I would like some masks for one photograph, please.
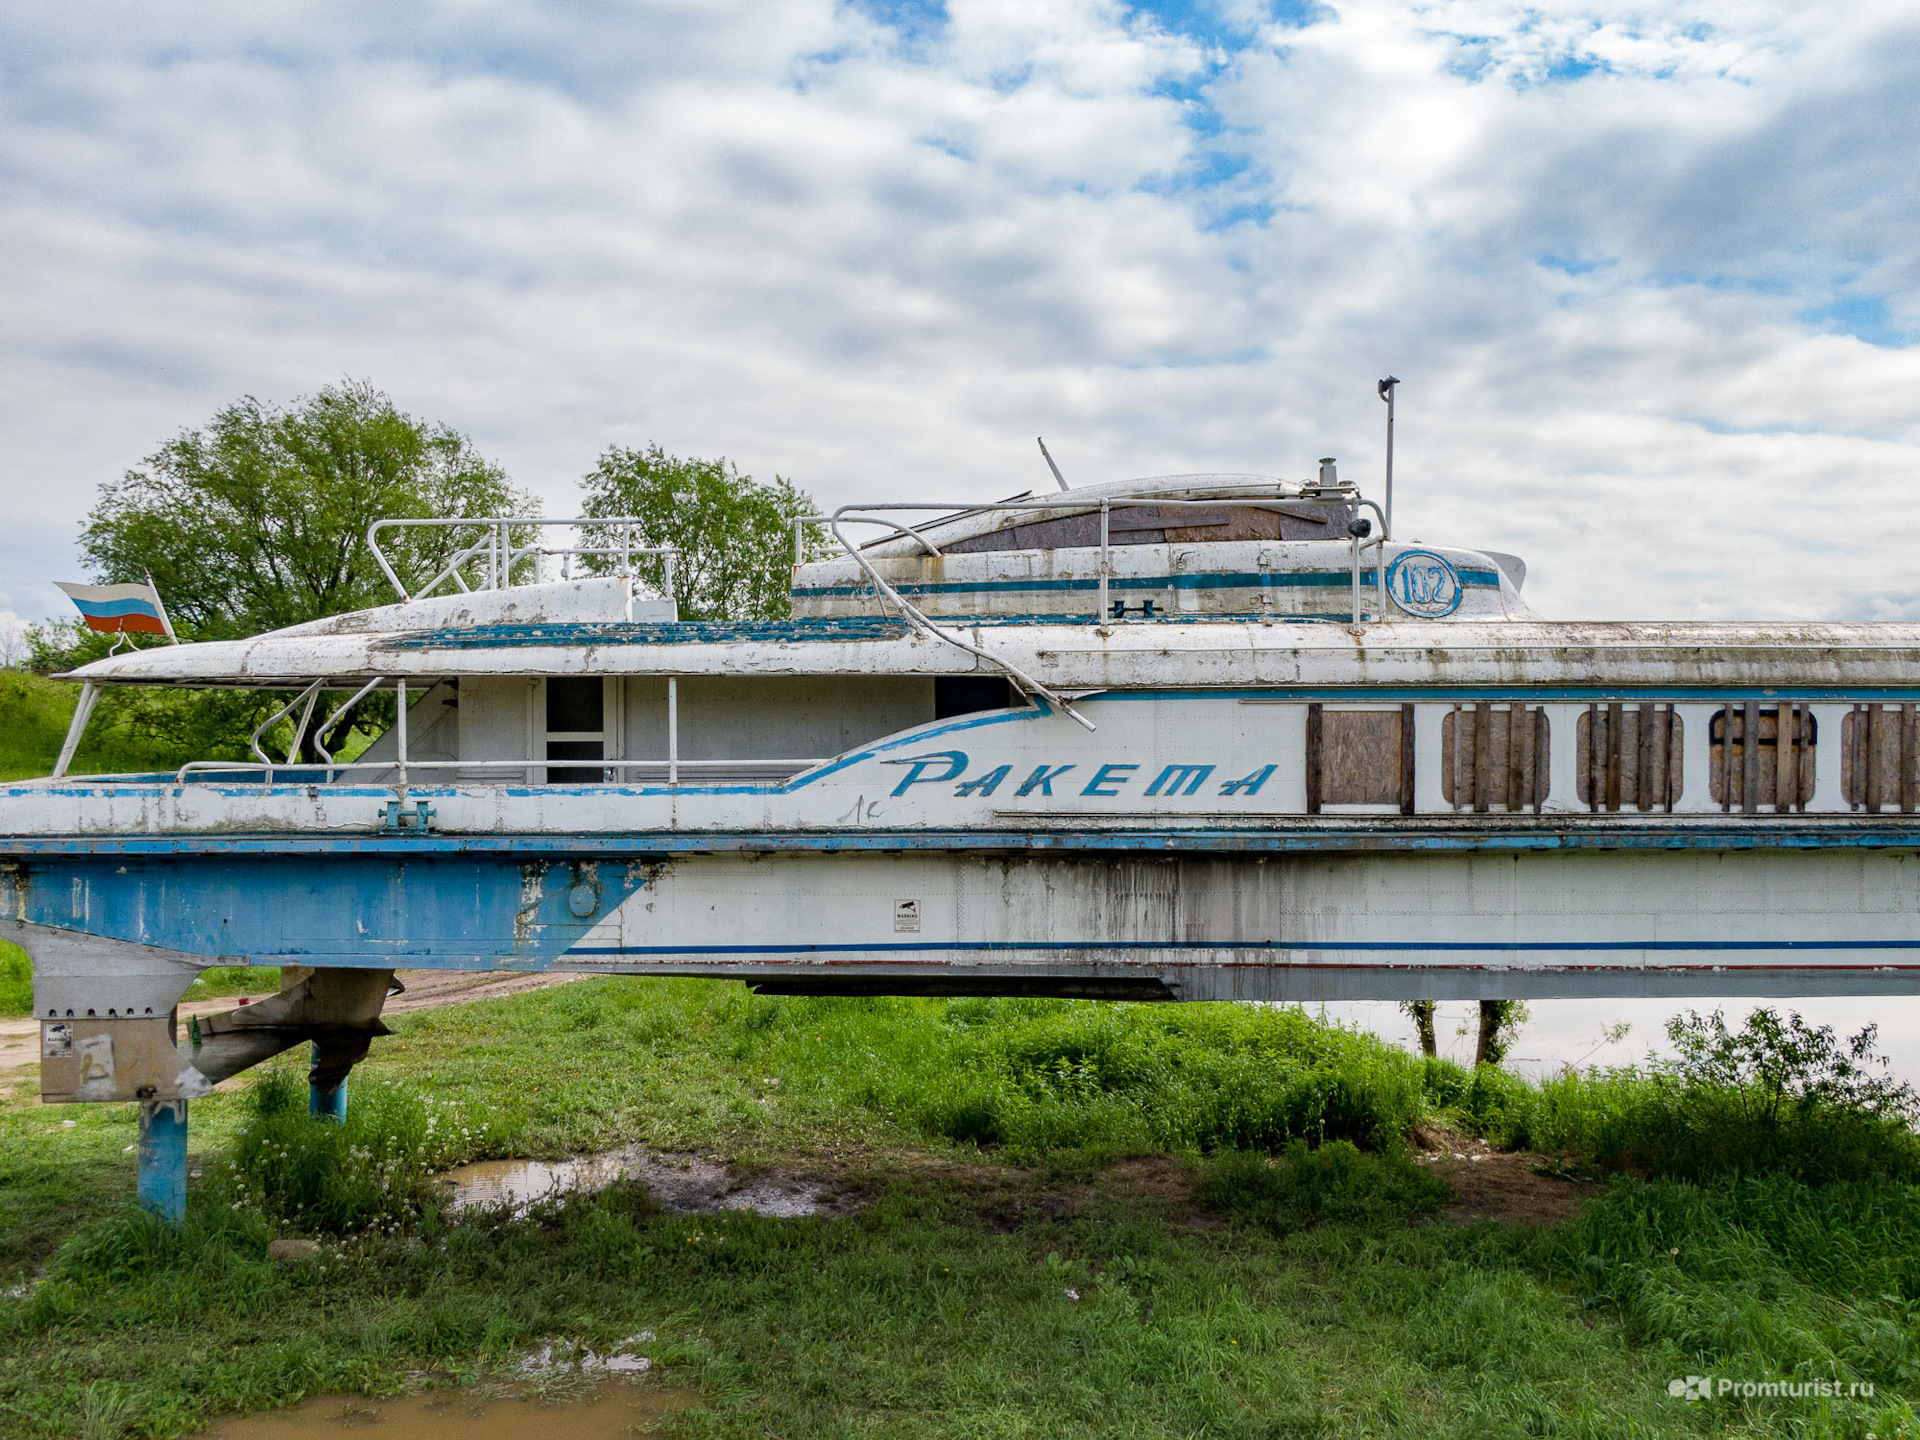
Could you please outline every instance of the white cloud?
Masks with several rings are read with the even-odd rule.
[[[0,2],[0,198],[11,340],[0,352],[0,478],[13,516],[0,603],[42,612],[94,486],[240,392],[285,400],[346,374],[373,378],[411,410],[457,424],[560,508],[602,445],[650,440],[791,475],[823,499],[1003,494],[1042,479],[1031,436],[1042,431],[1076,480],[1216,467],[1302,474],[1324,452],[1364,475],[1378,462],[1377,375],[1402,375],[1402,532],[1523,550],[1548,613],[1727,616],[1920,614],[1900,558],[1920,535],[1915,140],[1913,20],[1894,4],[1821,11],[1756,5],[1345,4],[1309,23],[1265,24],[1245,8],[1211,25],[1106,3],[952,4],[949,19],[891,28],[860,7],[453,4],[304,10],[212,5],[47,9]]]

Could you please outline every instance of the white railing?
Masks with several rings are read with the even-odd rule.
[[[387,519],[374,522],[367,531],[367,543],[382,572],[404,600],[424,598],[449,581],[462,592],[508,588],[515,584],[515,571],[531,562],[534,568],[533,584],[545,579],[546,559],[559,559],[560,579],[571,579],[574,557],[618,560],[614,573],[631,576],[638,557],[658,556],[664,559],[663,591],[671,595],[673,562],[680,552],[676,547],[647,544],[645,522],[636,516],[559,518],[505,517]],[[455,549],[432,579],[410,593],[378,541],[382,531],[432,529],[456,532],[478,530],[478,536]],[[552,545],[539,543],[539,531],[562,526],[595,537],[599,543]],[[515,531],[535,531],[532,541],[518,542]],[[470,584],[464,570],[477,566],[476,584]]]
[[[257,783],[274,784],[278,775],[293,780],[317,776],[326,784],[351,772],[399,772],[399,788],[407,788],[407,776],[420,771],[499,772],[527,776],[527,783],[546,784],[530,777],[527,772],[557,770],[601,770],[613,778],[598,783],[619,784],[658,778],[677,786],[682,771],[713,773],[724,779],[730,773],[742,778],[787,777],[828,762],[834,757],[796,758],[754,758],[719,760],[607,758],[537,758],[427,760],[389,758],[366,761],[299,762],[189,761],[174,773],[175,784],[190,784],[189,777],[230,773],[247,776],[264,775]],[[73,777],[77,779],[109,779],[113,776]]]
[[[1266,493],[1265,487],[1248,494],[1226,494],[1204,499],[1181,499],[1152,495],[1105,495],[1098,499],[1068,494],[1047,498],[959,504],[895,502],[841,507],[830,515],[796,517],[795,524],[795,566],[804,563],[804,532],[807,525],[824,527],[871,580],[882,596],[899,606],[905,605],[891,586],[877,575],[863,553],[879,540],[855,545],[839,528],[847,523],[881,526],[893,536],[911,540],[932,557],[944,554],[924,531],[955,520],[983,514],[1033,512],[1100,513],[1097,572],[1098,584],[1096,618],[1104,622],[1126,618],[1108,614],[1112,551],[1110,524],[1113,507],[1145,506],[1215,510],[1227,505],[1279,511],[1303,507],[1371,510],[1378,519],[1378,533],[1363,519],[1348,534],[1352,580],[1352,613],[1355,624],[1367,618],[1361,607],[1361,558],[1367,549],[1383,550],[1391,535],[1383,509],[1349,484],[1323,485],[1306,485],[1294,494]],[[935,518],[918,526],[903,525],[881,512],[936,512]],[[1390,618],[1383,565],[1377,572],[1376,620]]]
[[[253,761],[198,760],[186,762],[174,773],[175,783],[188,784],[188,776],[221,773],[264,776],[260,783],[273,784],[276,776],[319,776],[324,783],[353,772],[395,773],[397,787],[405,790],[414,771],[516,772],[535,784],[534,774],[555,770],[600,770],[611,774],[613,784],[658,777],[670,787],[678,786],[682,770],[752,779],[800,773],[831,758],[750,757],[731,760],[681,758],[677,676],[667,677],[667,754],[663,757],[559,757],[535,755],[531,708],[527,724],[527,753],[518,757],[424,760],[410,756],[408,682],[403,679],[393,682],[396,700],[393,755],[370,759],[338,760],[326,749],[325,740],[363,699],[386,683],[384,676],[371,678],[309,732],[322,693],[329,687],[324,680],[314,680],[256,728],[249,740]],[[301,712],[284,760],[274,759],[260,745],[267,731],[297,710]],[[308,734],[322,761],[300,761],[295,758]]]
[[[1370,523],[1360,518],[1349,525],[1353,624],[1365,620],[1361,604],[1361,559],[1364,549],[1378,547],[1376,620],[1387,618],[1384,548],[1389,538],[1385,513],[1350,484],[1336,483],[1301,486],[1291,494],[1260,487],[1203,499],[1182,499],[1151,495],[1060,496],[979,503],[899,502],[844,506],[827,516],[798,517],[795,522],[796,570],[805,551],[803,526],[822,523],[872,584],[882,605],[891,604],[915,629],[988,663],[1006,674],[1022,693],[1041,695],[1089,731],[1095,727],[1062,696],[1008,660],[940,626],[904,598],[873,566],[863,546],[850,541],[842,527],[853,524],[874,525],[919,544],[932,557],[943,554],[922,531],[964,517],[983,514],[1038,512],[1100,513],[1095,620],[1103,627],[1124,616],[1109,616],[1109,590],[1112,571],[1111,513],[1114,506],[1152,505],[1161,508],[1219,509],[1224,505],[1277,510],[1305,506],[1373,511],[1380,524],[1377,537]],[[911,528],[891,518],[892,513],[934,513],[935,519]]]

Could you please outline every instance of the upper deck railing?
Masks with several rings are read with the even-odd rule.
[[[550,559],[559,560],[559,579],[571,579],[575,557],[580,557],[591,570],[595,559],[601,560],[600,574],[613,562],[612,573],[632,576],[637,557],[663,557],[662,591],[671,594],[673,560],[681,552],[675,547],[648,544],[644,519],[632,516],[606,517],[488,517],[379,520],[367,530],[367,544],[377,564],[403,601],[425,598],[450,581],[461,592],[508,588],[517,583],[541,583]],[[379,541],[382,531],[446,531],[451,536],[471,535],[451,552],[433,578],[410,593]],[[541,543],[542,532],[564,526],[581,536],[579,543],[563,545]],[[516,581],[516,572],[531,563],[534,571],[530,581]],[[518,532],[533,531],[532,539],[523,540]]]
[[[1115,506],[1149,505],[1175,509],[1217,510],[1225,500],[1236,506],[1280,511],[1301,506],[1372,511],[1379,521],[1377,536],[1372,522],[1358,516],[1348,525],[1353,624],[1363,621],[1361,573],[1363,550],[1384,547],[1390,537],[1384,511],[1349,483],[1330,480],[1291,487],[1232,487],[1235,493],[1191,500],[1150,494],[1104,493],[1097,497],[1067,493],[1043,499],[1020,498],[984,503],[897,502],[842,506],[830,515],[798,517],[795,522],[796,570],[805,554],[805,526],[822,524],[867,578],[882,609],[889,604],[915,629],[1001,669],[1022,692],[1041,695],[1090,731],[1094,727],[1069,701],[1006,659],[935,623],[881,576],[866,553],[874,542],[854,543],[844,526],[873,525],[921,547],[928,556],[943,554],[927,531],[969,516],[1005,513],[1099,513],[1096,618],[1102,626],[1121,618],[1109,616],[1109,584],[1112,573],[1111,515]],[[1389,616],[1384,564],[1377,564],[1378,596],[1374,619]],[[918,526],[906,526],[892,516],[931,513],[935,518]]]
[[[1262,493],[1258,490],[1196,499],[1116,493],[1093,498],[1068,494],[1042,499],[1015,499],[985,503],[894,502],[845,506],[828,515],[795,518],[795,566],[804,563],[806,527],[824,526],[873,583],[879,596],[909,612],[913,609],[875,572],[864,552],[889,537],[909,540],[935,558],[944,554],[928,531],[960,519],[991,513],[1099,513],[1097,618],[1123,620],[1125,616],[1109,616],[1108,583],[1111,576],[1111,516],[1115,507],[1146,505],[1169,509],[1218,510],[1222,504],[1281,512],[1299,508],[1368,509],[1380,520],[1377,535],[1371,521],[1356,519],[1349,527],[1354,620],[1364,619],[1361,607],[1361,556],[1367,548],[1382,548],[1391,537],[1383,510],[1348,483],[1306,484],[1293,493]],[[890,532],[878,540],[854,543],[841,527],[854,524],[874,525]],[[890,518],[894,513],[935,513],[936,518],[913,527]],[[1384,574],[1379,575],[1375,619],[1388,617]]]

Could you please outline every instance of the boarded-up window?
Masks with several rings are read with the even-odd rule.
[[[1683,790],[1683,723],[1670,704],[1616,704],[1590,705],[1576,723],[1577,797],[1593,811],[1670,810]]]
[[[1808,706],[1801,704],[1765,705],[1751,701],[1717,710],[1710,720],[1710,796],[1725,809],[1754,813],[1766,805],[1778,811],[1803,808],[1814,793],[1817,726]]]
[[[1497,808],[1512,811],[1541,808],[1549,788],[1549,727],[1546,712],[1519,704],[1501,705],[1487,703],[1451,710],[1442,720],[1442,797],[1457,807],[1484,812]]]
[[[1916,809],[1916,754],[1920,747],[1920,728],[1913,705],[1873,705],[1856,706],[1843,718],[1842,745],[1843,788],[1850,806],[1871,812],[1893,807],[1909,814]]]
[[[1398,805],[1403,813],[1413,813],[1413,705],[1404,705],[1395,710],[1337,710],[1310,703],[1307,718],[1307,810],[1318,814],[1323,805],[1355,804]]]

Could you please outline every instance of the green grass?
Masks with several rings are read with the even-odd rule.
[[[24,1016],[31,1013],[32,987],[31,961],[26,951],[12,942],[0,941],[0,1017]]]
[[[1524,1093],[1434,1067],[1296,1013],[1235,1006],[1121,1007],[1065,1002],[770,1000],[720,982],[591,980],[498,1002],[403,1016],[354,1078],[348,1127],[307,1121],[297,1056],[194,1108],[195,1181],[186,1230],[176,1234],[130,1210],[132,1107],[0,1109],[0,1279],[39,1281],[0,1299],[0,1433],[185,1435],[214,1415],[338,1389],[385,1393],[425,1370],[448,1382],[503,1375],[535,1343],[554,1336],[599,1345],[648,1328],[665,1379],[698,1387],[706,1403],[669,1422],[681,1436],[806,1437],[1898,1435],[1920,1386],[1920,1269],[1912,1257],[1920,1188],[1891,1178],[1814,1186],[1782,1176],[1614,1182],[1558,1228],[1459,1223],[1437,1213],[1434,1182],[1398,1148],[1410,1124],[1515,1114]],[[451,1161],[497,1154],[549,1155],[633,1142],[833,1176],[865,1201],[847,1218],[797,1221],[667,1214],[627,1186],[515,1220],[442,1214],[429,1176]],[[1872,1401],[1676,1400],[1666,1382],[1689,1373],[1873,1382]],[[274,1234],[325,1236],[325,1262],[291,1269],[264,1258]]]
[[[234,966],[230,967],[211,967],[201,972],[182,997],[185,1002],[225,996],[273,994],[279,987],[279,967]],[[24,1017],[31,1014],[32,988],[31,965],[27,952],[10,942],[0,940],[0,1018]]]
[[[68,772],[74,776],[172,772],[188,760],[240,760],[249,755],[248,738],[258,723],[291,696],[281,692],[164,690],[122,686],[104,688]],[[48,776],[56,760],[79,697],[80,685],[21,669],[0,667],[0,782]],[[373,739],[349,722],[333,738],[333,750],[341,760],[354,759]],[[289,722],[283,721],[263,741],[270,753],[283,754],[291,739]],[[370,715],[381,714],[381,707],[372,703],[362,707]]]
[[[0,669],[0,781],[47,776],[56,761],[78,698],[80,686],[17,669]],[[100,702],[70,769],[71,774],[122,773],[174,767],[188,756],[176,756],[171,748],[144,735],[137,721],[134,700],[109,691]]]

